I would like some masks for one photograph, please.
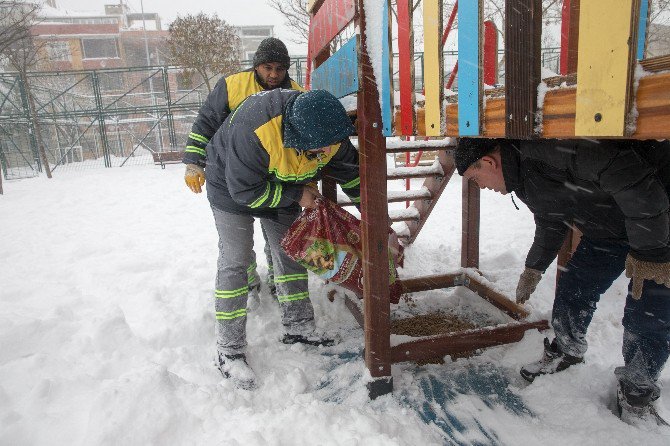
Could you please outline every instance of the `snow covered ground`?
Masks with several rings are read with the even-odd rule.
[[[309,279],[319,327],[339,334],[343,341],[335,347],[318,349],[280,344],[279,311],[264,289],[262,306],[248,318],[249,362],[259,375],[260,389],[253,392],[237,390],[222,379],[213,364],[214,350],[212,292],[217,252],[216,233],[205,196],[195,196],[183,186],[181,165],[161,169],[153,165],[59,173],[50,181],[43,178],[4,182],[5,194],[0,199],[0,445],[108,444],[305,445],[573,444],[670,445],[670,431],[650,432],[623,424],[613,413],[614,368],[620,361],[625,279],[620,278],[602,299],[589,333],[590,348],[585,364],[528,385],[518,375],[519,366],[540,356],[543,334],[529,331],[521,343],[487,350],[477,357],[421,367],[408,363],[393,366],[395,393],[372,402],[367,399],[364,364],[360,358],[363,336],[342,302],[328,303],[318,278]],[[496,286],[512,296],[533,232],[533,221],[526,207],[517,212],[509,198],[485,191],[482,195],[481,268]],[[403,277],[457,270],[460,257],[460,181],[452,181],[416,243],[408,251]],[[403,302],[395,312],[408,315],[440,307],[496,319],[499,315],[467,290],[425,292],[415,306]],[[556,270],[552,266],[530,302],[534,319],[550,316]],[[670,368],[660,377],[664,388],[658,411],[670,419]],[[259,272],[266,274],[265,260],[259,255]],[[260,252],[262,236],[258,230],[255,238]]]

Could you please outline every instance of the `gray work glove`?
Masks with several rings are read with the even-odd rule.
[[[520,276],[516,291],[516,304],[524,304],[535,290],[537,285],[541,279],[543,272],[538,270],[526,267]]]
[[[658,263],[643,261],[634,258],[629,254],[627,255],[625,266],[626,277],[632,279],[632,297],[637,300],[642,296],[643,280],[652,280],[659,284],[664,285],[670,289],[670,262]]]

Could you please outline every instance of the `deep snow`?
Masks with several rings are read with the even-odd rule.
[[[193,195],[182,183],[183,166],[175,165],[162,170],[154,165],[57,173],[52,181],[44,178],[4,181],[5,196],[0,196],[0,445],[121,444],[322,445],[511,444],[633,444],[670,445],[670,432],[648,432],[622,423],[613,413],[614,367],[619,365],[626,280],[621,277],[603,297],[588,334],[590,347],[585,364],[528,385],[518,376],[519,366],[540,356],[543,334],[529,331],[519,344],[489,349],[477,357],[420,367],[410,363],[394,365],[395,394],[369,402],[364,385],[366,373],[360,354],[364,337],[341,301],[327,302],[320,279],[310,275],[310,286],[320,328],[336,333],[343,339],[336,347],[318,349],[282,345],[278,310],[264,289],[262,307],[248,318],[249,362],[259,375],[260,389],[254,392],[236,390],[214,369],[214,324],[212,294],[217,253],[216,234],[206,197]],[[512,296],[533,233],[533,221],[526,207],[517,212],[508,197],[482,192],[481,269],[496,286]],[[403,277],[457,270],[460,254],[460,178],[453,179],[415,244],[407,250]],[[437,308],[460,312],[482,320],[505,322],[505,318],[469,291],[459,289],[419,294],[414,304],[402,303],[395,313],[405,315]],[[556,268],[552,265],[530,301],[534,319],[550,316]],[[664,388],[658,411],[670,418],[670,369],[660,376]],[[258,255],[259,272],[266,273],[265,259]],[[262,251],[262,235],[256,231],[257,253]],[[401,190],[402,180],[390,186]]]

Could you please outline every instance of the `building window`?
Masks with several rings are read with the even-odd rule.
[[[55,42],[47,42],[46,47],[48,57],[50,61],[71,61],[71,54],[68,42],[64,41],[57,41]]]
[[[114,38],[93,38],[89,39],[82,39],[83,59],[113,58],[118,58],[117,40]]]
[[[250,36],[267,37],[271,36],[271,29],[243,29],[242,32],[244,36]]]

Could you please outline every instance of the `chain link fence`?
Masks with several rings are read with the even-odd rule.
[[[162,160],[176,160],[183,149],[192,124],[208,93],[204,80],[195,76],[187,80],[179,67],[140,67],[58,72],[29,72],[27,81],[35,101],[35,119],[31,119],[26,86],[17,73],[0,73],[0,166],[4,178],[9,180],[37,176],[42,171],[35,126],[39,128],[47,160],[54,175],[67,171],[156,163]],[[293,58],[288,74],[300,84],[305,85],[307,58]],[[423,89],[423,54],[417,53],[415,57],[415,75],[417,92]],[[558,48],[543,49],[544,66],[557,63]],[[457,58],[457,52],[445,52],[445,73],[450,73]],[[242,62],[242,68],[251,67],[251,61]],[[217,81],[216,77],[211,80],[211,86]]]

